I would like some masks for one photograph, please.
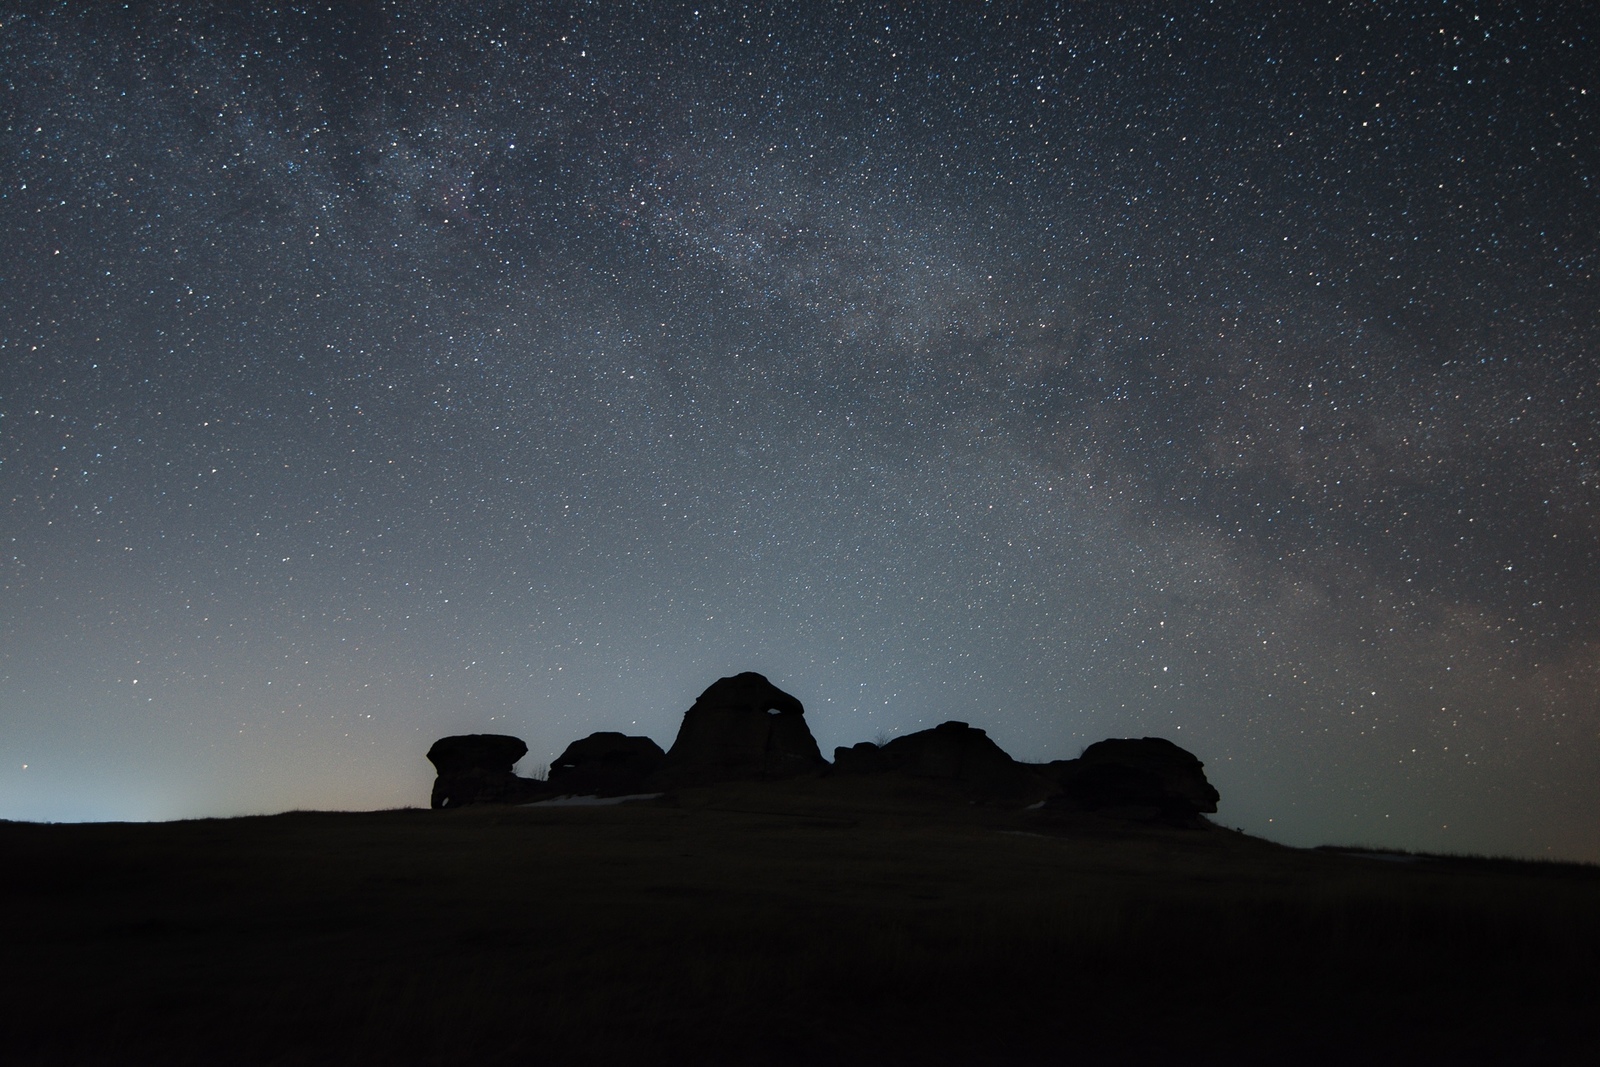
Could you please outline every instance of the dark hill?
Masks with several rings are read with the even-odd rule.
[[[1600,1042],[1593,1005],[1600,1001],[1600,869],[1424,857],[1405,863],[1280,847],[1230,831],[1132,823],[1085,812],[971,803],[939,777],[892,771],[679,789],[672,801],[584,809],[496,806],[364,814],[316,814],[142,825],[0,825],[3,975],[0,1036],[6,1064],[775,1064],[1591,1062]]]

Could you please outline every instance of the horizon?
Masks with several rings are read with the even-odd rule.
[[[800,699],[822,751],[963,719],[1026,763],[1070,757],[1103,737],[1164,736],[1197,755],[1223,798],[1214,822],[1275,841],[1600,862],[1600,202],[1600,89],[1589,61],[1600,16],[1577,10],[1534,16],[1414,1],[1358,14],[1281,6],[1206,14],[1143,7],[865,10],[396,4],[310,13],[208,6],[137,13],[22,7],[1,15],[0,74],[8,88],[0,152],[0,628],[0,819],[122,822],[427,804],[429,743],[450,733],[507,732],[528,742],[526,769],[597,729],[672,739],[681,714],[715,678],[754,669]]]

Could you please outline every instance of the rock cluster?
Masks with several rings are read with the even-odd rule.
[[[464,735],[439,739],[427,754],[438,770],[433,792],[433,808],[479,803],[521,803],[565,794],[615,796],[740,779],[776,779],[828,768],[805,721],[803,704],[757,673],[747,672],[713,682],[684,715],[675,743],[665,754],[651,738],[600,731],[573,743],[552,763],[548,781],[519,778],[511,766],[528,751],[520,739],[502,735]]]
[[[1109,739],[1090,745],[1079,758],[1039,765],[1018,763],[982,730],[956,720],[879,744],[868,742],[837,748],[830,768],[806,723],[803,704],[758,673],[747,672],[718,679],[687,709],[672,747],[665,753],[651,738],[599,731],[571,744],[552,765],[548,782],[519,778],[511,768],[528,750],[519,738],[481,733],[442,738],[427,752],[438,771],[432,798],[433,808],[479,803],[521,803],[561,794],[617,796],[736,780],[775,779],[820,772],[846,776],[897,774],[952,787],[957,794],[988,801],[1044,800],[1049,808],[1196,824],[1202,814],[1216,812],[1219,795],[1207,780],[1200,759],[1170,741],[1156,737]]]

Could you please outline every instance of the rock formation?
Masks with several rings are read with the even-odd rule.
[[[982,795],[994,797],[1036,795],[1043,791],[1039,777],[1000,748],[984,731],[959,721],[949,721],[932,728],[896,738],[879,747],[869,742],[835,750],[835,772],[843,775],[897,770],[919,777],[958,783]]]
[[[549,782],[552,791],[563,794],[589,794],[619,796],[642,791],[647,778],[661,766],[666,756],[660,747],[649,737],[627,735],[617,732],[596,732],[569,745],[550,767]]]
[[[698,784],[744,778],[753,779],[786,777],[826,767],[826,763],[806,723],[802,704],[757,673],[746,672],[714,682],[685,714],[678,733],[660,770],[652,778],[652,783],[664,787]]]
[[[1112,808],[1152,808],[1167,816],[1189,816],[1216,812],[1219,795],[1205,777],[1201,760],[1167,739],[1147,737],[1139,739],[1109,739],[1091,744],[1077,760],[1055,761],[1042,769],[1058,783],[1061,798],[1073,804],[1093,810]]]
[[[549,792],[545,783],[516,776],[511,768],[527,751],[527,745],[517,737],[493,734],[474,734],[444,737],[436,741],[426,755],[438,771],[430,799],[433,809],[479,803],[515,803],[535,799]]]
[[[828,769],[807,724],[802,703],[755,672],[746,672],[713,682],[686,712],[672,747],[665,754],[651,738],[606,731],[594,733],[569,745],[552,766],[548,782],[518,777],[511,768],[528,750],[518,737],[480,734],[443,737],[427,752],[438,771],[431,800],[435,809],[481,803],[524,803],[561,794],[626,795],[727,781],[783,778]],[[970,799],[1023,801],[1047,798],[1047,807],[1062,813],[1098,811],[1124,818],[1161,819],[1181,825],[1202,825],[1201,814],[1216,812],[1219,794],[1206,779],[1200,759],[1162,738],[1108,739],[1088,746],[1079,758],[1040,765],[1018,763],[981,730],[957,720],[878,744],[867,742],[836,749],[833,773],[842,777],[893,772],[954,787],[953,794]]]

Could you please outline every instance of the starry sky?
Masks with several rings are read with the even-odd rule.
[[[143,819],[426,804],[431,740],[452,732],[505,731],[528,741],[527,774],[588,731],[621,728],[670,744],[682,711],[717,676],[756,669],[801,699],[823,749],[966,719],[1021,759],[1069,758],[1103,736],[1165,735],[1199,755],[1223,797],[1218,821],[1278,840],[1600,860],[1600,176],[1597,18],[1577,5],[1434,2],[1373,4],[323,4],[249,11],[233,3],[111,6],[0,3],[0,818]]]

